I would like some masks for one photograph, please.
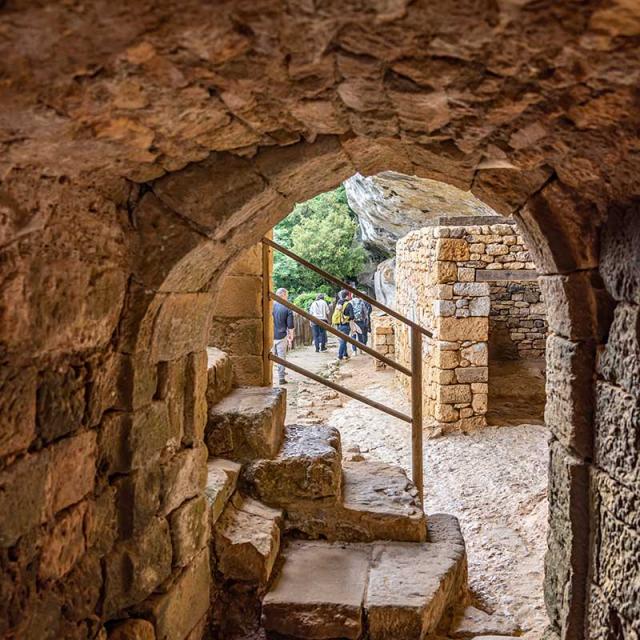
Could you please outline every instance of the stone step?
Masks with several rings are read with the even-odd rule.
[[[300,639],[331,640],[338,638],[357,639],[363,634],[363,619],[368,621],[367,637],[371,640],[418,640],[435,631],[443,618],[457,605],[466,592],[466,559],[464,543],[456,520],[449,516],[434,516],[438,519],[448,518],[447,540],[415,543],[397,542],[361,544],[312,541],[295,541],[288,544],[283,554],[284,562],[262,603],[262,623],[267,632]]]
[[[206,397],[208,407],[212,407],[219,402],[231,392],[233,380],[233,372],[231,359],[226,352],[216,348],[207,347],[207,371],[208,375]]]
[[[515,635],[519,630],[517,624],[505,616],[500,614],[490,614],[471,606],[461,609],[456,616],[448,635],[454,639],[463,639],[492,636],[497,636],[507,640]]]
[[[439,521],[444,534],[438,542],[414,543],[393,542],[375,545],[373,549],[365,607],[367,612],[370,640],[420,639],[437,630],[442,621],[450,618],[454,608],[463,600],[466,594],[467,575],[465,545],[456,518],[445,515],[429,516],[429,521]]]
[[[244,463],[257,459],[272,458],[277,454],[282,443],[286,405],[286,393],[283,389],[267,387],[242,387],[233,390],[230,394],[213,406],[209,407],[207,424],[205,432],[205,440],[211,457],[221,457]]]
[[[325,639],[345,638],[354,640],[360,637],[363,629],[363,607],[371,549],[364,547],[311,541],[290,543],[284,551],[284,564],[268,593],[264,597],[262,607],[262,625],[266,630],[294,638]]]
[[[219,458],[209,459],[207,466],[207,481],[205,489],[205,495],[210,508],[211,520],[212,525],[214,525],[223,511],[227,503],[235,491],[241,468],[241,465],[235,462]]]
[[[227,580],[241,581],[263,585],[268,582],[280,549],[282,514],[280,510],[271,508],[255,500],[236,493],[225,508],[213,531],[215,555],[217,562],[217,570]]]
[[[305,537],[326,539],[331,541],[364,542],[383,540],[418,542],[426,540],[426,519],[422,511],[415,487],[402,468],[375,461],[343,461],[342,500],[337,504],[332,500],[299,501],[286,507],[286,531],[302,533]]]
[[[257,460],[249,464],[243,469],[242,480],[243,489],[258,499],[272,506],[285,507],[300,500],[339,499],[341,495],[342,469],[340,434],[335,428],[322,425],[289,425],[285,427],[283,444],[277,456],[271,460]]]

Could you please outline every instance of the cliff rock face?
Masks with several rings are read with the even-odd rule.
[[[370,250],[388,257],[395,255],[395,244],[402,237],[411,231],[423,227],[425,222],[432,218],[449,215],[497,215],[494,211],[471,194],[445,183],[389,171],[368,177],[357,174],[345,181],[346,192],[349,204],[358,217],[364,244]]]
[[[494,211],[470,193],[443,182],[387,171],[368,177],[356,174],[344,182],[349,204],[358,217],[360,228],[360,238],[370,255],[370,262],[378,264],[377,269],[369,269],[358,278],[361,283],[374,289],[376,298],[385,304],[393,305],[395,294],[395,247],[397,241],[411,231],[422,228],[429,219],[449,215],[463,216],[496,215]]]

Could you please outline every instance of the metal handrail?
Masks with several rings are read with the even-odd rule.
[[[393,317],[406,324],[410,327],[418,330],[425,335],[431,338],[433,333],[417,323],[407,318],[401,314],[362,292],[302,258],[281,245],[267,238],[263,238],[262,242],[268,246],[280,252],[326,279],[366,301],[373,306],[377,307]]]
[[[263,324],[264,328],[263,341],[265,367],[271,368],[268,362],[273,361],[306,377],[397,418],[411,424],[412,430],[412,478],[422,502],[424,491],[423,475],[422,392],[422,334],[432,338],[432,333],[392,309],[361,292],[266,237],[262,239],[263,285]],[[366,397],[279,357],[271,352],[270,345],[268,310],[270,300],[274,300],[337,336],[411,378],[411,400],[412,410],[411,417]],[[268,274],[269,268],[269,248],[277,250],[331,282],[369,302],[410,327],[411,341],[411,366],[410,370],[338,330],[333,327],[273,293],[270,289]]]
[[[367,397],[338,384],[308,370],[279,357],[274,354],[270,354],[270,360],[286,367],[317,382],[377,409],[406,422],[411,423],[412,419],[410,416],[372,400]]]

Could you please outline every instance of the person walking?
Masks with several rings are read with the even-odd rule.
[[[367,302],[358,296],[356,296],[351,300],[354,316],[354,322],[360,330],[359,332],[353,332],[352,337],[353,338],[366,345],[368,342],[368,335],[370,332],[371,327],[370,318],[372,310],[372,306]],[[357,352],[357,347],[352,344],[352,349],[354,356]]]
[[[346,335],[350,335],[350,323],[354,318],[353,309],[349,300],[351,295],[347,290],[341,290],[338,295],[338,299],[335,306],[332,317],[332,323],[338,330]],[[349,359],[346,340],[339,338],[338,360]]]
[[[325,297],[323,293],[319,293],[310,306],[309,313],[316,318],[327,323],[329,322],[330,314],[329,306],[325,300]],[[325,328],[315,323],[311,323],[312,334],[316,352],[323,352],[327,351],[326,347],[327,341],[327,332]]]
[[[291,348],[295,337],[293,312],[281,303],[276,301],[273,306],[272,312],[274,331],[273,353],[282,359],[286,359],[287,347]],[[281,385],[288,383],[285,376],[285,366],[278,362],[277,368],[279,383]],[[276,295],[286,300],[288,299],[288,292],[286,288],[280,288],[276,291]]]

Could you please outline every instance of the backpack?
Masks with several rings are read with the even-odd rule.
[[[364,301],[359,298],[355,298],[357,299],[352,300],[352,306],[354,313],[354,319],[358,322],[362,322],[366,321],[367,311]]]
[[[334,310],[332,315],[331,322],[334,325],[346,324],[348,321],[343,314],[343,303],[336,303]]]

